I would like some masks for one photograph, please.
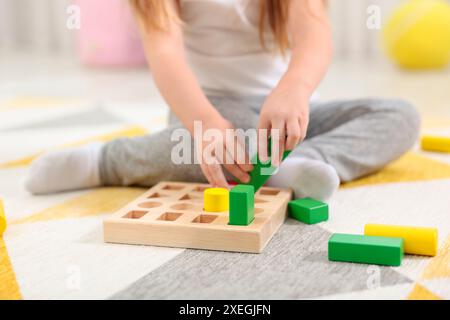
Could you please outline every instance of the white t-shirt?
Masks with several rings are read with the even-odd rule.
[[[251,95],[267,95],[276,85],[287,69],[289,62],[289,54],[284,57],[269,50],[264,50],[260,44],[259,29],[260,1],[254,0],[181,0],[181,17],[185,24],[184,30],[185,44],[190,64],[206,94],[223,96],[228,95],[246,96]],[[274,38],[268,26],[265,35],[267,48],[274,48]]]

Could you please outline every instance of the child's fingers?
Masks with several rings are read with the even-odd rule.
[[[209,169],[207,165],[203,163],[201,164],[200,165],[201,169],[206,179],[210,185],[214,186],[214,181],[209,171]]]
[[[284,138],[281,142],[280,140],[279,148],[279,152],[278,163],[275,164],[275,167],[279,167],[280,166],[283,159],[283,155],[285,150],[285,146],[286,140],[284,135]]]
[[[257,147],[258,156],[261,162],[265,163],[269,160],[268,151],[268,142],[267,144],[268,137],[268,133],[270,129],[271,125],[270,121],[266,121],[265,119],[261,118],[260,117],[260,122],[258,126],[258,149]],[[265,132],[262,131],[264,130]]]
[[[272,123],[271,137],[272,147],[271,146],[272,154],[272,165],[279,168],[283,155],[286,142],[286,137],[285,122],[278,120]],[[275,153],[278,152],[278,154]]]
[[[269,159],[268,152],[268,137],[264,135],[262,135],[266,137],[262,137],[258,138],[258,146],[257,150],[259,159],[262,163],[266,163]]]
[[[217,187],[228,188],[228,184],[227,182],[221,166],[218,162],[212,164],[208,164],[208,169],[215,186]]]
[[[239,142],[236,136],[233,146],[227,145],[223,151],[226,155],[226,159],[223,164],[226,170],[232,174],[236,178],[245,183],[250,179],[248,174],[244,168],[247,157],[246,156],[245,149],[243,148],[240,149]]]
[[[297,119],[291,119],[287,124],[287,129],[286,150],[293,150],[298,143],[300,142],[301,136],[301,129],[299,123]]]
[[[250,172],[253,170],[253,166],[250,161],[250,159],[248,153],[245,148],[243,142],[242,144],[236,136],[234,144],[235,146],[234,160],[235,164],[243,171],[246,173],[246,172]]]
[[[298,120],[298,121],[301,133],[301,135],[300,140],[302,141],[306,138],[308,127],[308,123],[309,119],[304,120],[306,121],[301,121],[304,119],[302,119]]]
[[[248,173],[244,171],[236,164],[224,164],[225,169],[229,172],[240,181],[244,183],[248,183],[250,179],[250,177]]]
[[[218,159],[217,157],[223,157],[224,155],[215,154],[214,150],[211,152],[206,152],[203,149],[202,156],[202,162],[204,165],[205,171],[207,172],[213,186],[220,187],[228,187],[228,185],[222,169],[221,165],[219,161],[223,161],[223,159]],[[222,144],[220,147],[224,149]]]

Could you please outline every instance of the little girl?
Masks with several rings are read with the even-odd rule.
[[[325,0],[130,0],[139,22],[150,68],[157,86],[171,109],[169,128],[155,134],[131,139],[119,139],[103,144],[96,144],[47,154],[33,162],[26,183],[27,189],[35,194],[41,194],[106,185],[134,185],[151,186],[163,180],[208,182],[215,186],[228,187],[227,180],[238,179],[246,183],[253,168],[251,163],[234,161],[224,164],[213,162],[197,164],[176,164],[171,161],[171,151],[175,144],[170,138],[174,129],[187,128],[193,137],[194,121],[201,121],[203,129],[215,128],[223,132],[232,128],[278,130],[279,154],[286,150],[293,151],[267,183],[272,186],[293,188],[296,197],[311,197],[323,200],[331,196],[341,182],[349,181],[374,172],[405,153],[416,141],[420,119],[415,109],[405,101],[393,100],[366,99],[320,103],[311,98],[329,66],[332,54],[332,44]],[[262,160],[267,161],[267,145],[265,139],[258,141]],[[277,157],[271,161],[277,167],[282,160]]]

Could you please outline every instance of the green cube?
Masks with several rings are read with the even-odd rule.
[[[304,198],[290,201],[288,205],[289,211],[290,216],[295,219],[307,224],[315,224],[324,221],[328,221],[328,204],[309,198]]]
[[[252,163],[254,167],[250,174],[250,180],[247,184],[239,181],[236,181],[241,184],[250,185],[254,186],[254,191],[257,192],[267,181],[278,168],[272,166],[270,157],[271,155],[271,141],[269,138],[268,143],[268,147],[269,161],[265,163],[261,162],[257,153],[252,160]],[[282,160],[286,159],[293,150],[284,151]]]
[[[371,236],[344,234],[333,234],[329,240],[328,245],[328,257],[330,261],[336,261],[362,263],[395,266],[400,266],[404,255],[404,242],[402,238],[398,238]]]
[[[230,191],[229,196],[229,225],[235,225],[246,226],[253,222],[254,218],[254,187],[251,185],[237,185]]]

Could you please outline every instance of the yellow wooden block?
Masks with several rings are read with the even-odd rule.
[[[1,237],[6,229],[7,224],[6,223],[6,218],[5,216],[3,204],[1,200],[0,201],[0,237]]]
[[[224,188],[209,188],[204,191],[204,210],[208,212],[219,212],[228,211],[229,207],[229,191]]]
[[[421,146],[423,150],[431,151],[444,152],[450,152],[450,137],[428,136],[423,136],[421,140]]]
[[[438,245],[438,232],[436,228],[418,227],[396,226],[392,225],[370,224],[365,224],[364,234],[370,236],[396,237],[404,239],[404,252],[410,254],[433,256],[437,255]]]

